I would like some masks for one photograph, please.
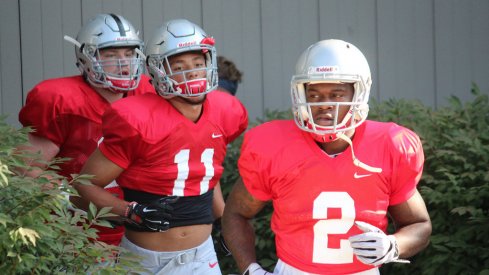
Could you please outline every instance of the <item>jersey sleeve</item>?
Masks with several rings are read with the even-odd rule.
[[[246,109],[242,103],[238,100],[237,100],[232,103],[234,103],[232,109],[235,114],[235,124],[236,126],[231,132],[227,139],[227,143],[231,143],[233,141],[239,136],[247,129],[248,125],[248,114]]]
[[[395,205],[406,201],[415,193],[417,185],[422,175],[424,160],[424,154],[421,142],[418,136],[412,131],[399,126],[391,131],[393,151],[394,155],[393,157],[392,184],[390,205]]]
[[[271,162],[265,158],[258,148],[260,144],[256,144],[259,140],[252,129],[250,132],[246,133],[244,139],[241,150],[241,154],[238,163],[239,172],[245,186],[250,194],[251,194],[256,198],[263,201],[267,201],[272,199],[272,194],[270,186],[270,179],[269,174]]]
[[[70,131],[70,125],[66,120],[66,116],[63,116],[63,105],[62,98],[55,93],[51,93],[38,85],[31,90],[28,94],[25,105],[19,113],[19,122],[25,127],[30,126],[35,130],[31,134],[41,137],[47,138],[59,147],[62,145],[67,136]]]
[[[138,133],[118,111],[110,107],[105,113],[103,117],[103,123],[102,130],[104,138],[98,149],[110,160],[122,168],[127,169],[132,161],[137,158],[137,154],[141,151],[140,144],[138,137]]]

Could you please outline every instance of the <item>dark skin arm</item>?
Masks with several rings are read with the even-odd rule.
[[[267,203],[256,199],[248,192],[241,179],[238,179],[227,199],[222,220],[222,232],[225,239],[226,243],[231,251],[234,258],[240,271],[244,272],[251,263],[256,262],[255,241],[255,236],[254,229],[250,222],[250,221],[256,214],[260,212]]]
[[[397,229],[394,235],[395,235],[399,249],[400,258],[408,258],[416,254],[427,247],[432,230],[431,221],[423,199],[417,190],[416,192],[410,199],[403,203],[389,207],[388,211]]]

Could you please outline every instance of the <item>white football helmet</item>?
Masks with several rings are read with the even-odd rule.
[[[216,50],[214,46],[214,39],[206,34],[199,26],[185,19],[177,19],[166,22],[157,30],[149,41],[146,50],[146,63],[148,72],[152,78],[152,82],[157,92],[162,96],[171,96],[194,97],[203,95],[217,88],[218,78],[216,56]],[[203,53],[206,61],[205,67],[177,72],[172,72],[169,61],[170,56],[192,51],[197,51]],[[187,73],[200,70],[206,70],[206,77],[197,79],[187,79]],[[177,75],[181,75],[183,80],[180,84],[171,78]]]
[[[130,22],[121,16],[114,14],[98,14],[83,26],[77,34],[76,40],[65,36],[65,39],[75,44],[75,50],[77,61],[77,66],[90,84],[96,87],[107,88],[115,92],[125,92],[137,88],[143,68],[143,60],[136,51],[133,58],[118,59],[108,60],[104,61],[100,60],[100,50],[106,48],[131,47],[143,51],[143,41],[139,38],[138,33]],[[109,66],[117,68],[115,73],[106,72],[103,68]]]
[[[343,133],[351,131],[365,121],[367,117],[369,108],[368,103],[370,89],[372,81],[369,66],[365,57],[359,49],[353,45],[344,41],[331,39],[317,42],[306,49],[300,56],[296,65],[296,71],[291,80],[291,86],[292,108],[296,124],[303,130],[311,133],[315,140],[322,142],[330,142],[336,140],[339,133]],[[354,94],[352,102],[331,102],[309,103],[306,100],[305,90],[308,83],[353,83],[354,89]],[[332,126],[322,126],[315,123],[310,107],[320,105],[335,106],[336,112],[334,123]],[[350,105],[350,110],[342,121],[337,121],[338,117],[338,110],[340,105]]]

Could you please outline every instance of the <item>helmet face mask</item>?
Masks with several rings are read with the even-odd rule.
[[[215,89],[218,81],[216,56],[216,51],[214,45],[214,40],[210,37],[198,26],[188,20],[178,19],[169,21],[157,30],[148,44],[146,51],[147,60],[146,65],[156,91],[162,96],[167,97],[171,96],[192,97],[199,97]],[[172,66],[175,59],[188,59],[187,55],[193,55],[198,62],[193,61],[182,67],[177,69]]]
[[[137,88],[142,72],[144,68],[142,59],[135,49],[143,50],[143,43],[135,29],[130,22],[120,16],[112,14],[99,14],[84,25],[76,37],[75,52],[77,60],[77,66],[90,84],[95,87],[108,89],[114,92],[125,92]],[[107,51],[111,52],[111,54],[103,54]]]
[[[346,133],[353,132],[353,130],[366,120],[368,113],[368,101],[371,83],[370,69],[364,55],[353,45],[340,40],[323,40],[312,45],[301,54],[296,66],[296,72],[291,81],[292,110],[294,115],[294,119],[298,127],[303,130],[311,133],[315,140],[322,142],[330,142],[336,140],[338,133]],[[306,95],[306,84],[329,83],[341,84],[352,83],[354,91],[352,100],[347,102],[307,102]],[[319,106],[333,106],[335,113],[332,125],[328,126],[322,126],[314,121],[312,109]],[[349,110],[340,121],[338,115],[341,106],[349,106]]]

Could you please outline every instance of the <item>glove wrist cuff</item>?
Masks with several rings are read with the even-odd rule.
[[[136,206],[137,202],[133,201],[131,202],[127,205],[125,210],[124,217],[128,219],[132,219],[131,218],[133,212],[134,206],[135,204]]]
[[[397,260],[399,257],[399,249],[396,238],[394,235],[389,235],[386,237],[390,240],[392,247],[392,260]]]
[[[248,275],[253,274],[252,272],[259,269],[263,269],[262,268],[258,263],[254,262],[250,264],[244,272],[243,275]]]

